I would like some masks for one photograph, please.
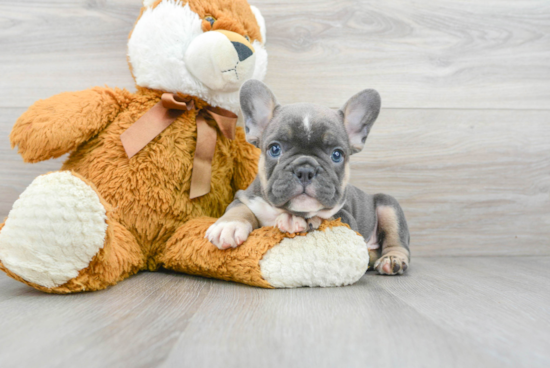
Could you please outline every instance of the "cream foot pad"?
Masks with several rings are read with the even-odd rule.
[[[79,271],[87,267],[92,259],[103,246],[107,229],[106,212],[96,192],[83,181],[67,171],[44,175],[36,178],[15,203],[0,234],[0,259],[6,268],[26,280],[48,288],[61,285],[78,275]]]
[[[287,288],[305,286],[315,287],[319,286],[324,287],[350,285],[356,282],[364,275],[368,267],[369,257],[367,247],[363,238],[353,231],[344,226],[329,228],[324,231],[314,231],[305,236],[300,236],[285,239],[278,245],[268,251],[260,262],[262,277],[274,287],[279,288]]]

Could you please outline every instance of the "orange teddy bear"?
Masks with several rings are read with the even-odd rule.
[[[246,0],[192,0],[185,2],[170,0],[145,0],[141,13],[128,40],[128,61],[137,86],[137,92],[97,87],[85,91],[64,93],[37,102],[18,119],[9,138],[26,162],[36,162],[71,153],[60,171],[38,177],[20,196],[0,230],[0,268],[13,278],[45,292],[66,293],[104,289],[142,270],[154,271],[162,267],[177,271],[265,287],[332,286],[353,283],[363,275],[368,265],[368,252],[361,237],[336,220],[327,222],[315,233],[290,235],[273,228],[260,228],[238,249],[219,250],[203,238],[206,230],[224,211],[237,190],[244,189],[255,179],[259,151],[247,142],[241,127],[235,128],[239,87],[248,79],[262,79],[266,73],[265,23],[258,9],[247,4]]]

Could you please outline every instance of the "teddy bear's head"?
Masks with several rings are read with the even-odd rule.
[[[129,38],[128,47],[128,60],[137,85],[141,87],[196,96],[212,105],[228,109],[234,112],[239,112],[238,89],[248,79],[263,79],[267,66],[267,54],[265,50],[265,21],[257,8],[248,4],[246,0],[144,0],[142,11]]]

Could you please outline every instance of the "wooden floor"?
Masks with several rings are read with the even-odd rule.
[[[525,257],[416,257],[408,274],[402,277],[388,277],[368,273],[356,285],[340,288],[315,289],[268,290],[177,274],[143,273],[105,291],[67,296],[45,295],[0,275],[0,367],[74,367],[77,361],[79,367],[359,367],[549,367],[550,361],[550,257]]]
[[[550,3],[545,0],[415,0],[249,0],[260,8],[267,22],[268,82],[282,103],[309,101],[337,107],[362,88],[375,88],[381,93],[383,108],[363,151],[352,159],[352,183],[371,193],[384,192],[395,196],[403,206],[411,232],[412,265],[403,277],[385,277],[370,273],[354,286],[330,289],[264,290],[229,283],[167,273],[143,273],[103,292],[69,296],[44,295],[0,274],[0,367],[182,367],[540,367],[550,367]],[[6,216],[17,198],[36,176],[60,168],[63,159],[25,165],[9,143],[8,135],[17,117],[33,102],[67,90],[79,90],[105,84],[135,90],[126,61],[126,39],[139,12],[141,0],[0,0],[0,219]]]

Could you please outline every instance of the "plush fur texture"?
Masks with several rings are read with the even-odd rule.
[[[196,143],[196,112],[210,104],[235,110],[239,95],[219,95],[183,78],[177,62],[155,65],[148,57],[182,56],[169,48],[175,44],[167,38],[160,49],[141,49],[130,35],[129,58],[138,87],[135,93],[119,89],[97,87],[85,91],[64,93],[37,102],[17,120],[10,136],[12,147],[17,147],[25,162],[38,162],[70,153],[60,172],[39,177],[18,200],[5,223],[0,225],[0,269],[13,278],[45,292],[62,294],[104,289],[142,270],[153,271],[163,267],[182,272],[267,287],[274,287],[264,277],[260,261],[267,251],[277,246],[283,239],[296,237],[271,227],[256,230],[245,244],[234,250],[219,250],[204,238],[207,229],[232,201],[237,190],[246,189],[256,176],[259,150],[247,142],[242,128],[237,128],[235,140],[226,139],[219,131],[212,166],[211,192],[191,201],[189,194],[192,166]],[[193,35],[215,29],[226,29],[250,38],[257,54],[256,77],[263,77],[267,58],[261,56],[265,34],[263,18],[243,0],[192,0],[187,3],[170,0],[146,1],[141,16],[145,20],[155,9],[164,7],[180,17],[181,22],[191,19],[190,24],[176,24],[168,11],[166,21],[157,18],[157,28],[193,26]],[[127,156],[119,136],[160,100],[164,91],[177,92],[183,99],[192,99],[197,109],[185,112],[130,160]],[[297,247],[285,246],[285,254],[294,262],[315,246],[308,240]],[[277,262],[285,264],[277,251],[266,264],[267,275],[274,275]],[[286,286],[323,284],[305,279],[301,285],[293,275]],[[321,274],[327,270],[323,262],[318,270],[313,259],[303,264]],[[320,229],[343,225],[333,220]],[[212,15],[216,20],[213,26],[203,18]],[[347,236],[352,239],[355,233],[347,228]],[[136,38],[140,25],[140,18],[136,24]],[[339,243],[333,243],[330,248],[335,250]],[[161,42],[152,36],[149,41]],[[140,37],[148,39],[145,31]]]
[[[6,223],[8,234],[0,240],[2,267],[9,275],[44,291],[63,293],[78,291],[102,289],[119,281],[140,270],[155,270],[160,267],[159,258],[171,236],[190,219],[202,216],[219,217],[233,198],[236,191],[247,187],[256,175],[258,150],[246,142],[243,129],[237,128],[236,139],[232,141],[219,134],[212,166],[211,193],[193,200],[189,200],[189,187],[196,141],[196,110],[186,112],[129,161],[120,141],[120,135],[147,111],[158,102],[164,90],[151,89],[139,84],[136,94],[124,90],[98,87],[85,91],[64,93],[35,103],[17,121],[10,136],[12,147],[17,147],[25,162],[37,162],[71,153],[62,168],[63,176],[70,171],[94,192],[105,209],[107,228],[103,244],[94,244],[99,250],[87,268],[81,268],[90,259],[85,259],[71,270],[72,279],[59,286],[63,278],[43,282],[51,270],[33,278],[20,271],[10,259],[14,247],[23,247],[11,238],[8,242],[11,218]],[[188,4],[166,0],[167,4],[183,8],[191,6],[203,18],[207,11],[221,21],[216,26],[248,34],[257,42],[261,42],[261,34],[255,17],[246,1],[192,1]],[[201,98],[180,93],[183,98],[193,98],[197,110],[208,106],[208,102]],[[40,233],[40,222],[28,220],[26,230],[32,233]],[[208,30],[211,24],[200,20],[201,32]],[[38,239],[34,247],[48,249]],[[52,230],[56,226],[53,220],[47,224]],[[39,179],[37,190],[44,192]],[[28,210],[32,210],[32,204],[26,204]],[[150,6],[159,6],[160,0]],[[169,76],[170,70],[163,70]]]
[[[144,9],[129,39],[128,48],[128,59],[137,84],[144,87],[175,93],[181,93],[195,96],[202,99],[211,105],[228,109],[236,113],[240,112],[238,93],[238,85],[231,90],[214,90],[209,88],[200,80],[191,74],[186,63],[186,53],[193,41],[210,30],[227,30],[249,37],[255,51],[252,78],[260,80],[264,78],[267,68],[267,53],[263,44],[262,34],[265,34],[265,23],[257,8],[253,11],[245,0],[223,1],[191,1],[187,3],[174,0],[164,0],[151,3]],[[203,19],[209,15],[216,20],[213,25]],[[260,25],[264,27],[262,32]]]
[[[368,255],[365,255],[366,247],[354,247],[351,252],[349,246],[339,249],[345,243],[344,239],[351,240],[352,245],[359,236],[339,220],[325,221],[315,233],[284,234],[274,227],[263,227],[252,232],[248,240],[240,247],[228,250],[220,250],[203,238],[205,232],[217,219],[203,216],[189,221],[177,230],[157,257],[159,265],[175,271],[200,276],[227,280],[265,288],[307,286],[340,286],[352,283],[361,277],[367,269]],[[28,281],[12,272],[0,262],[0,269],[13,278],[37,289],[49,293],[64,294],[82,291],[100,290],[112,285],[137,272],[146,262],[132,236],[117,222],[110,220],[105,245],[94,258],[88,268],[81,270],[77,277],[58,287],[48,288]],[[274,252],[282,243],[286,244],[283,252],[294,258],[295,263],[288,263],[279,257],[277,251],[265,261],[260,261],[270,252]],[[308,252],[317,246],[322,247],[315,253],[327,255],[320,259],[304,257],[304,245]],[[333,238],[324,238],[323,234],[328,231],[333,231],[332,236],[340,237],[339,241],[332,243]],[[336,265],[343,267],[353,266],[353,270],[336,269]],[[329,262],[328,255],[335,257],[338,262]],[[301,258],[305,258],[303,262],[295,262]],[[299,240],[294,248],[294,240]],[[0,223],[0,231],[4,225]],[[283,264],[276,263],[283,260]]]
[[[83,177],[73,172],[70,174],[79,179],[95,192],[101,204],[105,208],[107,228],[103,245],[89,263],[87,267],[80,270],[76,276],[60,286],[49,287],[38,284],[24,278],[5,265],[0,260],[0,270],[4,271],[8,276],[44,292],[62,294],[84,291],[100,290],[112,285],[145,268],[146,258],[135,238],[123,225],[115,219],[113,207],[101,197],[92,183]],[[27,228],[30,232],[37,223],[29,222]],[[0,224],[0,235],[3,230],[4,224]],[[4,244],[0,244],[1,249]]]
[[[261,43],[264,44],[266,43],[266,30],[265,21],[260,11],[257,7],[251,5],[251,9],[255,16],[257,22],[260,28],[261,36]]]
[[[206,195],[192,200],[189,197],[190,181],[196,138],[195,110],[186,112],[134,157],[128,161],[120,140],[120,134],[128,128],[142,114],[159,101],[160,93],[145,89],[140,89],[137,94],[128,100],[123,113],[102,132],[84,144],[76,151],[72,153],[62,169],[74,171],[87,178],[95,185],[104,199],[114,207],[123,224],[132,232],[149,260],[147,268],[153,270],[159,268],[155,257],[175,230],[190,219],[202,216],[219,217],[231,201],[236,190],[247,187],[256,173],[257,149],[246,143],[242,129],[238,127],[236,139],[231,141],[219,134],[212,166],[211,192]],[[198,108],[206,106],[203,101],[195,99],[195,103]]]
[[[12,148],[18,147],[18,151],[26,162],[33,163],[57,157],[74,150],[83,143],[95,136],[114,120],[126,105],[132,94],[124,90],[97,87],[89,90],[77,92],[65,92],[37,102],[18,119],[10,135],[10,139]]]
[[[355,282],[365,273],[368,263],[368,252],[361,237],[338,220],[327,221],[320,225],[319,231],[311,233],[299,233],[295,234],[283,233],[274,227],[262,227],[252,232],[246,242],[236,248],[222,251],[204,239],[205,232],[216,220],[212,218],[201,218],[190,221],[176,232],[168,244],[165,255],[160,258],[163,266],[178,272],[233,281],[266,288],[308,286],[339,286]],[[358,239],[363,243],[360,247]],[[284,243],[284,248],[278,250]],[[347,269],[351,265],[353,269]]]

